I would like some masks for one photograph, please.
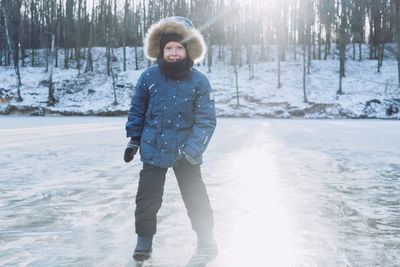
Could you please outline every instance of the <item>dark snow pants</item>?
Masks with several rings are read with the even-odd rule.
[[[178,166],[173,168],[188,215],[193,229],[198,235],[210,233],[213,227],[213,216],[207,192],[201,176],[200,165],[191,165],[187,160],[183,159],[178,164]],[[140,236],[150,237],[156,233],[157,213],[161,206],[166,173],[169,168],[162,168],[144,163],[140,175],[138,191],[136,197],[135,223],[136,233]]]

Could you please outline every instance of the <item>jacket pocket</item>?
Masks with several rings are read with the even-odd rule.
[[[155,137],[155,132],[148,128],[145,128],[142,133],[141,139],[140,150],[140,154],[143,159],[147,159],[148,160],[152,159],[153,154],[155,149],[155,142],[156,144]]]

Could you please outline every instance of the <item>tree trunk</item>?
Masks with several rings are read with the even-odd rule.
[[[9,53],[11,53],[13,57],[14,66],[14,70],[16,75],[17,95],[16,101],[20,102],[24,101],[23,100],[21,96],[20,88],[22,84],[21,82],[21,78],[19,69],[18,58],[18,44],[13,44],[11,40],[10,33],[10,25],[8,22],[7,14],[5,10],[4,3],[2,7],[3,12],[5,27],[7,41],[9,49]],[[20,26],[18,25],[12,25],[17,28]],[[18,31],[15,32],[17,33],[13,33],[18,36]],[[13,10],[20,12],[19,9],[17,10]]]
[[[326,30],[326,34],[325,47],[324,60],[327,60],[327,58],[330,52],[330,46],[331,32],[330,25],[328,25]]]
[[[339,87],[337,93],[339,95],[343,94],[342,85],[342,79],[343,77],[340,73],[339,71]]]
[[[26,57],[25,51],[24,44],[22,41],[20,45],[21,59],[21,67],[25,67],[25,55]]]
[[[307,74],[310,74],[311,60],[311,34],[310,30],[311,25],[307,25],[307,36],[306,34],[307,42],[306,40],[307,44],[308,55],[307,70]]]
[[[303,45],[303,88],[304,102],[307,103],[308,103],[307,95],[306,94],[306,46],[304,42]]]
[[[69,58],[68,60],[69,49],[66,47],[65,46],[64,53],[64,68],[67,69],[69,68]]]
[[[35,7],[33,3],[31,3],[31,15],[30,32],[30,40],[32,40],[33,39],[35,35],[34,34],[34,17]],[[34,65],[35,53],[34,47],[36,45],[32,42],[30,42],[31,48],[31,67],[35,66]]]
[[[127,70],[126,65],[126,46],[124,43],[123,48],[123,71],[126,71]]]
[[[380,68],[381,68],[383,63],[384,49],[384,43],[378,45],[378,55],[377,68],[377,72],[380,73]]]
[[[31,67],[35,66],[34,65],[35,59],[35,50],[33,47],[31,50]]]
[[[369,59],[372,60],[373,58],[373,33],[374,29],[373,24],[372,11],[370,8],[369,13],[369,26],[370,30],[369,37]]]
[[[47,74],[49,67],[49,48],[46,48],[46,66],[45,71]],[[50,43],[48,41],[47,40],[46,44]]]
[[[319,25],[318,40],[318,60],[321,60],[322,52],[322,46],[321,33],[322,25],[320,21]]]
[[[82,0],[78,0],[78,17],[76,31],[76,56],[78,73],[78,77],[80,74],[80,67],[81,69],[80,62],[80,36],[81,18]]]
[[[398,64],[398,88],[400,88],[400,1],[393,1],[394,13],[395,23],[395,34],[397,42],[397,56],[396,56]]]
[[[400,88],[400,18],[398,18],[397,39],[397,55],[398,71],[398,88]],[[400,14],[400,2],[399,5],[398,10]]]
[[[342,85],[342,78],[345,77],[345,54],[346,44],[345,40],[346,28],[346,11],[345,0],[342,0],[342,12],[340,20],[339,33],[339,58],[340,64],[339,77],[340,75],[339,84],[339,88],[337,92],[337,94],[343,94]]]
[[[139,70],[138,61],[138,55],[137,46],[135,45],[134,49],[135,47],[135,69],[138,70]]]
[[[51,38],[51,47],[49,52],[50,56],[49,59],[50,57],[49,63],[50,67],[49,82],[48,80],[49,86],[48,102],[47,105],[50,106],[54,106],[54,105],[56,102],[56,100],[54,96],[54,90],[52,78],[53,74],[54,62],[54,52],[55,42],[55,38],[54,33]]]
[[[92,58],[91,47],[88,48],[87,60],[86,65],[85,72],[90,72],[88,71],[92,72],[93,70],[93,62]]]
[[[93,65],[92,54],[91,50],[93,45],[93,28],[92,23],[94,22],[91,22],[89,26],[89,37],[88,46],[87,59],[86,63],[85,72],[93,71]]]
[[[283,36],[282,29],[283,25],[281,25],[281,19],[282,13],[281,15],[282,8],[279,4],[278,6],[278,10],[276,10],[277,16],[277,18],[275,22],[276,36],[276,43],[277,63],[277,88],[281,88],[281,76],[280,78],[281,72],[280,66],[281,64],[281,53],[283,44],[282,39],[282,34]]]
[[[85,72],[93,71],[93,63],[91,50],[93,46],[94,25],[94,18],[95,14],[94,10],[95,10],[94,4],[94,0],[93,0],[92,15],[91,21],[89,23],[89,35],[88,46],[87,59],[86,63]]]
[[[293,59],[295,62],[297,57],[296,44],[297,44],[296,35],[297,19],[297,1],[293,1],[292,3],[293,5],[291,9],[292,11],[292,21],[291,26],[292,30],[291,30],[293,50]]]
[[[107,44],[106,50],[106,54],[107,66],[107,75],[110,76],[111,72],[111,57],[110,48]]]
[[[400,88],[400,56],[397,57],[398,67],[398,88]],[[400,45],[398,45],[398,51],[400,51]]]
[[[116,88],[116,82],[118,75],[118,74],[113,72],[113,69],[111,69],[112,77],[112,84],[113,88],[114,100],[113,105],[118,105],[117,99]]]
[[[11,64],[11,54],[10,50],[7,50],[7,66],[10,66]]]
[[[281,61],[280,56],[280,49],[281,49],[280,45],[278,45],[277,50],[277,66],[278,70],[277,71],[277,88],[281,88],[281,79],[280,75],[281,75],[280,65]]]
[[[123,43],[123,71],[126,71],[126,41],[128,33],[128,14],[128,0],[125,1],[124,12],[124,26]]]
[[[58,45],[55,49],[55,66],[57,69],[58,65]]]
[[[111,0],[110,0],[107,7],[107,11],[106,34],[106,51],[107,69],[107,75],[110,76],[112,71],[112,68],[111,63],[112,65],[111,58],[111,49],[110,30],[112,21],[111,6]]]
[[[67,69],[69,68],[69,60],[71,45],[70,38],[71,40],[71,29],[73,25],[73,12],[74,0],[66,0],[66,11],[65,22],[66,20],[65,27],[65,42],[64,61],[64,68]]]
[[[315,34],[316,36],[315,31],[313,31],[312,34],[312,43],[311,41],[312,49],[312,56],[313,54],[312,59],[314,60],[316,59],[316,55],[315,42],[315,37],[316,39]]]
[[[10,66],[11,64],[11,52],[9,49],[7,52],[7,66]]]
[[[235,78],[236,90],[237,106],[241,105],[240,104],[239,99],[239,91],[238,78],[238,74],[237,65],[235,61],[234,68]]]
[[[58,51],[60,46],[61,32],[61,10],[62,6],[61,4],[61,0],[59,1],[59,5],[57,9],[57,21],[56,25],[57,29],[56,41],[55,48],[55,66],[57,69],[58,65]]]
[[[310,74],[310,70],[312,57],[311,52],[312,54],[312,47],[311,49],[313,39],[311,31],[311,12],[310,5],[311,7],[311,2],[312,1],[308,0],[305,5],[305,18],[306,36],[305,35],[306,40],[305,41],[307,45],[308,55],[307,70],[307,74]]]

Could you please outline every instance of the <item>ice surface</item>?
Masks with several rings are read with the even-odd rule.
[[[205,154],[202,172],[215,213],[215,234],[221,253],[209,266],[400,266],[400,198],[398,193],[400,189],[400,126],[396,121],[364,120],[297,120],[219,119],[215,134]],[[123,152],[127,141],[124,128],[126,117],[13,117],[0,117],[0,266],[134,266],[131,257],[136,241],[134,230],[134,200],[141,163],[137,158],[130,165],[123,162]],[[158,231],[154,241],[154,252],[149,266],[184,266],[192,256],[196,243],[173,173],[168,171],[163,204],[158,217]]]

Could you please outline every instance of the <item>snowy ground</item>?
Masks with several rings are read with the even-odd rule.
[[[219,256],[209,266],[400,266],[400,199],[398,193],[400,189],[400,142],[398,136],[400,125],[394,121],[368,120],[313,120],[219,119],[217,129],[206,153],[202,170],[215,214],[215,233],[220,250]],[[134,200],[141,163],[137,158],[130,164],[123,163],[122,156],[126,141],[124,130],[125,117],[4,117],[0,118],[0,216],[0,266],[133,266],[131,256],[136,240],[134,232]],[[159,229],[155,238],[153,258],[148,266],[158,267],[184,266],[191,256],[196,242],[190,227],[173,173],[168,171],[163,205],[159,213]]]
[[[303,102],[304,98],[302,86],[302,59],[299,53],[296,61],[292,60],[292,52],[288,52],[287,61],[281,63],[281,88],[277,88],[277,61],[273,60],[275,53],[271,47],[271,61],[259,62],[259,55],[255,54],[254,77],[250,79],[248,65],[239,68],[239,106],[237,105],[235,77],[232,66],[225,64],[217,59],[217,47],[214,47],[214,57],[212,71],[208,75],[214,90],[218,117],[264,117],[285,118],[294,117],[317,118],[375,118],[400,119],[400,90],[397,79],[397,61],[388,54],[379,73],[377,73],[377,60],[367,60],[369,46],[363,45],[364,60],[360,61],[351,59],[351,50],[349,46],[346,68],[346,77],[343,81],[343,95],[337,95],[339,62],[333,47],[328,60],[313,60],[309,74],[306,79],[308,104]],[[117,104],[114,104],[114,94],[111,77],[106,75],[105,48],[95,48],[93,52],[95,60],[94,65],[95,72],[78,76],[78,71],[74,69],[75,63],[71,60],[71,69],[58,68],[54,69],[55,95],[59,102],[53,107],[47,107],[48,90],[47,85],[48,74],[44,70],[43,56],[37,67],[27,67],[21,68],[22,81],[23,85],[21,89],[23,102],[16,102],[15,97],[16,92],[14,70],[10,67],[0,67],[0,114],[16,114],[20,113],[41,115],[54,113],[68,115],[121,115],[127,113],[137,79],[147,64],[140,49],[140,70],[135,71],[134,52],[133,48],[128,48],[127,71],[122,72],[122,48],[115,49],[116,60],[113,64],[114,70],[118,75],[115,82]],[[208,69],[205,65],[198,68],[206,73]],[[226,61],[229,57],[229,49],[225,48]],[[60,49],[60,63],[63,58],[63,53]],[[246,63],[245,54],[242,62]],[[26,60],[29,66],[29,56]]]

